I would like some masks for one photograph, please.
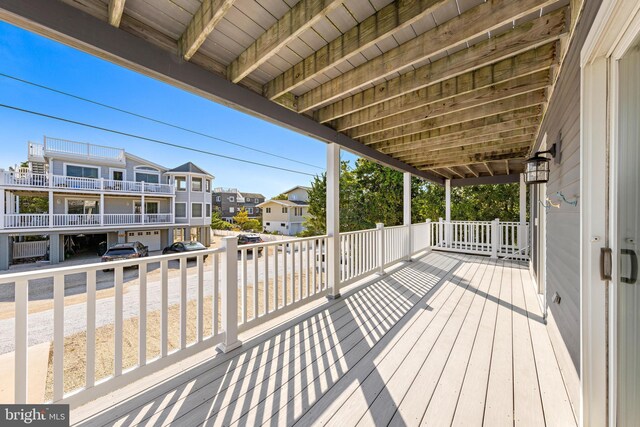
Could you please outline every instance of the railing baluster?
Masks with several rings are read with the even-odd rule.
[[[241,252],[241,307],[239,307],[241,311],[241,322],[246,324],[247,314],[247,263],[248,249],[242,249]]]
[[[203,329],[204,325],[204,257],[201,255],[197,255],[197,285],[198,289],[197,296],[197,342],[201,342],[203,339],[204,333]]]
[[[87,355],[86,372],[86,388],[90,388],[94,386],[95,382],[96,332],[96,270],[88,270],[86,274],[87,286],[87,303],[87,316],[86,351]]]
[[[274,283],[273,289],[274,299],[274,312],[279,308],[279,303],[278,299],[279,295],[279,276],[280,276],[278,267],[279,261],[278,263],[280,249],[281,245],[277,244],[274,248],[274,275],[273,279]],[[286,269],[286,262],[284,262],[282,267]],[[286,272],[284,276],[286,282]],[[283,250],[287,248],[283,247]]]
[[[296,261],[295,254],[296,246],[295,241],[291,241],[291,276],[290,291],[291,303],[296,302],[295,296],[297,283],[295,277],[296,267],[295,265]]]
[[[187,259],[183,257],[184,258],[180,258],[179,264],[180,274],[180,348],[185,350],[187,342],[187,267]]]
[[[290,243],[287,243],[283,249],[283,287],[282,291],[283,307],[288,305],[288,272],[287,263],[288,265],[287,258],[287,246],[291,247]]]
[[[28,279],[17,279],[14,284],[15,302],[15,351],[14,355],[15,359],[14,394],[14,403],[19,404],[26,404],[28,393]]]
[[[147,285],[148,263],[146,262],[140,264],[138,272],[139,282],[139,332],[138,355],[138,366],[145,366],[147,357],[146,354],[146,344],[147,338],[146,334],[147,326]]]
[[[216,336],[219,334],[219,267],[220,259],[218,253],[214,253],[212,263],[213,263],[212,276],[212,285],[213,289],[212,290],[213,295],[212,298],[212,327],[213,335]]]
[[[54,361],[53,374],[54,378],[53,399],[54,402],[63,398],[64,392],[64,386],[63,382],[64,378],[64,274],[58,273],[54,278]]]
[[[258,288],[259,264],[258,262],[260,254],[259,248],[255,248],[253,251],[253,270],[254,274],[253,281],[253,319],[258,319]]]
[[[268,294],[269,288],[269,247],[265,247],[263,260],[264,266],[263,291],[263,295],[264,315],[269,314],[269,292]],[[276,252],[276,258],[277,256],[277,250]]]
[[[168,260],[164,259],[161,262],[161,313],[160,311],[161,319],[161,334],[160,339],[161,357],[166,357],[168,353]]]
[[[309,297],[310,295],[310,250],[309,246],[311,242],[311,241],[307,240],[305,243],[306,269],[305,267],[306,277],[306,296]]]
[[[115,305],[114,341],[114,375],[119,377],[122,373],[123,363],[123,266],[119,266],[114,268]]]

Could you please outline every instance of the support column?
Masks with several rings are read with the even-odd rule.
[[[411,173],[407,172],[404,172],[403,177],[403,224],[407,229],[407,235],[405,252],[407,261],[411,260],[412,249],[411,232],[411,226],[412,220],[411,215],[412,205],[411,190]]]
[[[49,227],[54,227],[54,213],[53,215],[54,209],[54,202],[53,191],[49,190],[48,193],[48,211],[49,219],[48,217],[49,224],[48,222]]]
[[[340,263],[339,232],[340,228],[339,217],[339,186],[340,164],[340,149],[338,145],[334,143],[327,144],[326,203],[326,231],[328,236],[327,251],[327,277],[329,292],[327,298],[334,299],[340,297]]]
[[[11,258],[10,250],[9,239],[10,238],[8,234],[0,234],[0,270],[8,270]]]
[[[0,229],[4,229],[5,225],[5,214],[7,213],[6,204],[6,198],[5,194],[6,194],[4,189],[0,189]]]
[[[524,178],[524,174],[520,174],[519,197],[519,209],[520,217],[519,215],[520,223],[518,229],[518,247],[520,251],[527,247],[528,243],[527,241],[528,237],[526,226],[526,186]]]
[[[141,223],[144,224],[145,222],[145,216],[146,212],[145,205],[145,198],[144,189],[145,183],[143,182],[145,181],[141,182],[142,187],[141,204]]]
[[[445,182],[445,246],[450,248],[451,244],[452,231],[451,222],[451,180],[447,179]]]
[[[238,268],[237,239],[234,235],[222,238],[223,260],[223,267],[221,270],[221,287],[222,319],[222,328],[225,332],[224,340],[216,347],[221,351],[226,353],[241,346],[242,342],[238,340]]]
[[[60,262],[61,258],[63,259],[64,255],[64,246],[63,248],[64,241],[61,242],[60,235],[59,233],[50,233],[49,236],[49,260],[50,264],[56,264]]]
[[[101,192],[100,195],[99,207],[100,223],[101,226],[104,225],[104,212],[105,208],[104,197],[104,193]]]

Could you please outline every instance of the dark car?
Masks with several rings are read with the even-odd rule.
[[[259,235],[257,234],[242,234],[238,236],[238,246],[254,244],[261,243],[263,243],[263,241]],[[258,252],[261,253],[263,249],[262,245],[261,247],[258,248]],[[248,252],[252,252],[252,249],[248,249],[247,253]]]
[[[194,252],[208,249],[204,245],[199,242],[195,241],[189,241],[187,242],[176,242],[169,246],[163,249],[163,254],[179,253],[190,252]],[[208,255],[204,255],[204,259],[206,259]],[[192,258],[196,258],[195,256]]]
[[[148,247],[139,242],[131,242],[129,243],[120,243],[112,245],[101,257],[101,262],[106,262],[139,258],[149,256]]]

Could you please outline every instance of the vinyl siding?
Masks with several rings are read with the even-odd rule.
[[[580,171],[580,52],[592,23],[600,5],[600,0],[586,2],[585,9],[576,29],[575,37],[572,42],[543,122],[538,142],[539,145],[546,135],[548,149],[562,134],[561,159],[560,164],[551,163],[551,172],[546,194],[539,197],[544,202],[547,196],[555,203],[560,200],[559,191],[569,200],[578,199],[578,207],[562,202],[559,208],[550,207],[547,212],[546,223],[546,278],[548,303],[554,325],[549,326],[558,330],[559,334],[552,334],[552,340],[556,351],[567,352],[570,356],[566,364],[572,365],[562,367],[566,373],[577,376],[580,371]],[[557,304],[551,301],[555,292],[561,297],[561,302]],[[577,390],[571,390],[572,394],[576,396]],[[574,399],[574,404],[579,401]]]

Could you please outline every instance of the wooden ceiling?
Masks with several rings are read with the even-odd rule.
[[[365,145],[423,171],[431,171],[444,178],[472,178],[520,173],[535,140],[574,25],[581,11],[583,1],[571,0],[278,0],[62,0],[68,4],[154,44],[250,90],[329,127]]]

